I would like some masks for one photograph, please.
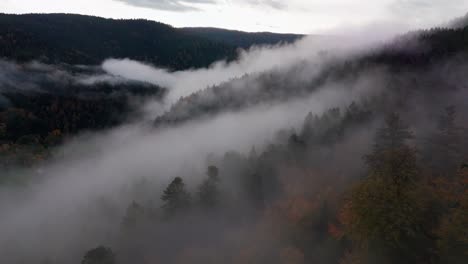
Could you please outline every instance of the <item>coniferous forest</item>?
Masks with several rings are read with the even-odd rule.
[[[271,35],[203,29],[177,29],[159,23],[140,20],[115,20],[62,14],[58,15],[0,15],[0,193],[0,263],[83,264],[215,263],[342,264],[407,263],[468,264],[468,67],[468,23],[460,18],[451,26],[406,32],[381,43],[335,46],[321,36]],[[268,65],[279,62],[279,66],[246,72],[238,71],[250,57],[260,61],[264,53]],[[230,71],[237,73],[197,89],[197,83]],[[309,53],[309,40],[327,43]],[[128,58],[114,64],[100,64],[108,58]],[[141,62],[136,70],[129,60]],[[123,74],[117,73],[116,67],[123,67]],[[299,53],[291,59],[285,54]]]

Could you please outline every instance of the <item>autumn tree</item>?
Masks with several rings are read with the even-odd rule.
[[[426,201],[417,180],[419,172],[417,164],[415,151],[407,145],[407,141],[412,138],[412,134],[397,114],[390,114],[386,118],[384,127],[377,131],[373,151],[366,158],[369,169],[368,177],[354,187],[342,213],[342,219],[349,237],[356,243],[367,248],[374,253],[378,253],[392,261],[403,263],[415,260],[416,256],[425,255],[421,250],[427,249],[427,231],[424,227]]]
[[[191,202],[190,194],[186,189],[183,181],[181,177],[176,177],[169,185],[164,191],[163,195],[160,197],[163,202],[162,208],[167,216],[171,216],[183,211],[187,210],[190,206]]]
[[[441,262],[446,263],[452,263],[456,264],[460,263],[468,263],[468,168],[462,168],[458,174],[453,187],[448,190],[451,194],[451,198],[454,202],[448,214],[444,216],[440,227],[437,232],[439,236],[438,244],[441,256]]]

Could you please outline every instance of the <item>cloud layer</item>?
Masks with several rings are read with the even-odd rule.
[[[198,10],[197,5],[202,4],[218,4],[222,2],[219,0],[114,0],[116,1],[120,1],[132,6],[149,8],[158,10],[171,11],[189,11]],[[286,5],[280,1],[276,0],[235,0],[231,2],[254,6],[265,6],[277,9],[281,9],[286,7]]]
[[[118,1],[123,2],[133,6],[149,8],[161,10],[172,11],[183,11],[198,10],[194,5],[201,4],[214,3],[214,0],[115,0]]]

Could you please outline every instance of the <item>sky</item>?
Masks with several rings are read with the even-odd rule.
[[[468,0],[0,0],[0,12],[7,13],[73,13],[99,16],[109,18],[143,18],[169,24],[176,27],[216,27],[254,32],[261,31],[299,33],[310,34],[324,32],[345,26],[355,26],[366,25],[370,23],[397,23],[406,25],[412,28],[426,27],[443,23],[468,12]]]

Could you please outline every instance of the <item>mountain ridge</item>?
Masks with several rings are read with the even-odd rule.
[[[91,16],[57,13],[59,14],[0,14],[0,58],[22,62],[36,60],[51,64],[59,63],[78,64],[99,64],[107,58],[128,58],[175,70],[206,67],[219,60],[232,60],[236,58],[238,48],[247,48],[255,44],[272,44],[282,42],[283,38],[287,42],[291,41],[291,36],[269,34],[270,39],[262,40],[263,33],[257,36],[253,33],[238,33],[234,35],[228,30],[217,30],[223,34],[229,33],[228,37],[233,38],[239,35],[243,36],[242,45],[236,46],[236,40],[227,41],[226,35],[222,37],[225,41],[216,41],[216,37],[212,34],[208,37],[198,33],[176,28],[166,24],[154,21],[142,19],[111,19]]]

